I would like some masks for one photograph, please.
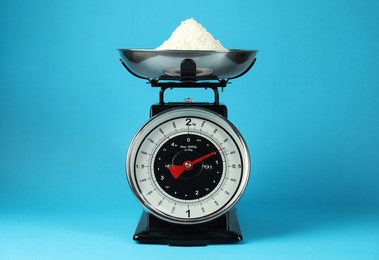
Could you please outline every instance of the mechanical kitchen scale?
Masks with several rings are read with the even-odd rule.
[[[227,107],[219,102],[219,88],[225,88],[230,80],[237,78],[248,72],[255,63],[257,50],[245,50],[207,51],[128,49],[119,49],[123,66],[133,75],[149,82],[152,87],[160,87],[159,103],[151,106],[150,119],[136,134],[128,150],[126,162],[126,171],[129,184],[144,209],[135,233],[133,239],[141,243],[152,243],[187,246],[240,242],[242,237],[234,206],[241,196],[247,184],[250,172],[250,159],[246,144],[238,130],[227,118]],[[165,102],[164,94],[167,89],[176,89],[178,88],[199,88],[212,89],[214,93],[214,102],[193,102],[189,98],[182,102]]]

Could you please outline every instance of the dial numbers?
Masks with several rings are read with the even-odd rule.
[[[220,118],[212,113],[208,117],[202,116],[204,110],[194,109],[185,109],[196,111],[192,116],[189,112],[181,116],[170,116],[151,125],[139,139],[136,145],[132,148],[133,153],[128,152],[128,162],[133,166],[128,174],[129,180],[141,202],[151,211],[161,217],[174,222],[180,222],[197,223],[214,217],[220,214],[237,201],[246,184],[248,174],[244,165],[248,168],[248,163],[247,151],[239,143],[238,135],[229,134],[235,130],[231,128],[226,131],[224,126],[219,124]],[[216,120],[211,120],[214,116]]]
[[[220,162],[222,161],[221,155],[218,153],[212,155],[193,166],[190,170],[184,170],[180,177],[176,178],[171,174],[170,169],[175,165],[185,168],[185,166],[182,166],[185,162],[194,161],[203,155],[211,153],[218,150],[213,143],[198,134],[180,134],[170,138],[170,141],[165,143],[157,149],[153,159],[153,170],[156,180],[162,191],[175,198],[181,200],[190,200],[199,199],[207,195],[215,189],[223,176],[223,166]]]

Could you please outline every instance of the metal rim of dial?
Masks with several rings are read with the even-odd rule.
[[[139,130],[132,141],[127,154],[126,165],[127,176],[129,184],[137,198],[146,210],[159,218],[173,223],[182,224],[197,224],[207,222],[216,218],[224,214],[234,206],[240,198],[246,187],[249,178],[250,170],[250,161],[248,149],[243,138],[235,126],[224,117],[214,112],[200,108],[176,108],[161,113],[152,118],[144,125]],[[231,138],[232,145],[237,148],[241,164],[242,165],[238,183],[233,191],[233,193],[227,201],[221,204],[219,208],[209,213],[196,218],[184,217],[179,217],[169,212],[160,209],[156,202],[150,200],[147,193],[158,192],[170,201],[170,195],[164,193],[157,183],[154,176],[153,170],[151,165],[146,168],[152,180],[150,184],[153,188],[151,191],[141,190],[141,180],[137,180],[136,171],[136,165],[137,157],[142,152],[141,148],[144,143],[154,143],[148,136],[155,130],[166,123],[178,119],[195,118],[201,120],[205,120],[219,127]],[[151,164],[158,151],[157,150],[167,141],[172,134],[167,137],[164,135],[153,147],[148,156]],[[213,195],[220,190],[220,184],[215,192],[210,192],[205,198],[211,200]],[[223,180],[225,178],[227,167],[231,168],[231,165],[224,165]],[[176,201],[182,207],[187,204],[185,200],[181,201]],[[226,154],[231,151],[224,150],[222,155],[224,159]],[[196,204],[196,200],[189,200],[188,210],[191,202]],[[215,140],[209,140],[215,143],[223,149]],[[171,198],[171,199],[176,206],[175,198]],[[205,138],[211,138],[206,133]],[[193,129],[188,128],[189,133]],[[223,161],[224,164],[228,163]]]

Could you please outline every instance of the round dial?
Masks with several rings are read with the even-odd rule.
[[[138,198],[148,211],[160,218],[174,223],[189,224],[202,223],[218,217],[231,208],[238,200],[245,188],[248,180],[250,167],[249,157],[245,142],[234,126],[224,117],[208,110],[197,108],[182,108],[166,111],[153,118],[139,130],[132,142],[127,155],[127,175],[130,185]]]

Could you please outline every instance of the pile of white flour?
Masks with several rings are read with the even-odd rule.
[[[192,18],[182,21],[180,26],[175,29],[170,38],[155,50],[208,50],[223,51],[227,49],[222,46],[220,42],[213,37],[202,25]]]

